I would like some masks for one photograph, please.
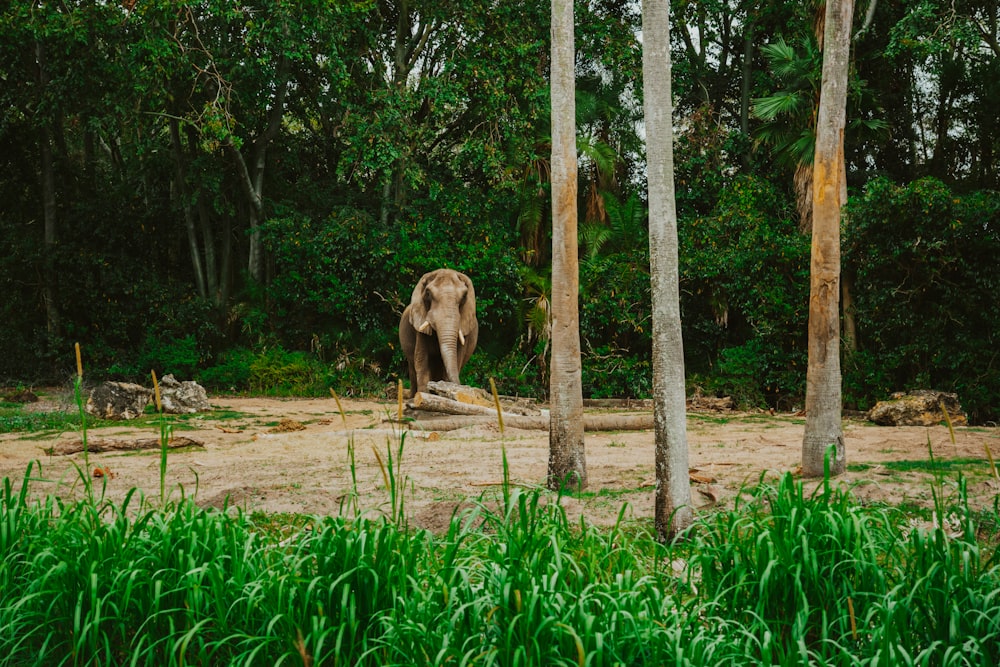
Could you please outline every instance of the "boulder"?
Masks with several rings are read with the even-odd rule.
[[[142,415],[152,396],[152,391],[138,384],[123,382],[105,382],[90,391],[85,408],[87,413],[100,419],[117,420],[130,420]]]
[[[880,425],[895,426],[933,426],[947,420],[943,411],[947,411],[947,417],[953,425],[964,425],[967,418],[960,405],[957,394],[928,390],[915,390],[907,393],[901,392],[894,393],[891,399],[878,402],[868,413],[868,419]]]
[[[164,412],[174,414],[191,414],[211,409],[205,389],[196,382],[192,381],[179,382],[171,373],[160,379],[161,406]]]

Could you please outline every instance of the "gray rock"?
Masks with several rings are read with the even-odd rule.
[[[868,419],[880,425],[895,426],[932,426],[946,421],[944,410],[953,425],[964,425],[967,418],[960,405],[957,394],[928,390],[915,390],[908,393],[899,392],[892,395],[892,399],[878,402],[868,413]]]
[[[172,414],[191,414],[211,410],[206,391],[202,386],[193,381],[178,382],[171,373],[160,379],[161,404],[164,412]]]
[[[152,396],[152,391],[138,384],[123,382],[105,382],[92,390],[88,397],[85,409],[88,414],[101,419],[116,420],[130,420],[142,415]]]

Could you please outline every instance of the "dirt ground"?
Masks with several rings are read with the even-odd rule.
[[[548,433],[507,428],[503,435],[494,424],[441,433],[436,441],[407,436],[399,458],[400,439],[385,420],[396,413],[395,402],[342,400],[343,416],[333,399],[210,398],[215,411],[181,419],[170,417],[174,436],[191,438],[202,445],[169,452],[166,483],[174,499],[185,493],[202,506],[242,508],[247,511],[323,515],[340,513],[354,486],[348,450],[353,443],[359,505],[370,512],[387,511],[391,499],[379,460],[387,464],[390,455],[399,466],[396,480],[404,480],[405,508],[413,524],[435,530],[445,528],[455,507],[468,499],[496,497],[503,477],[502,453],[505,448],[512,483],[530,488],[543,483],[547,469]],[[881,427],[858,419],[845,422],[845,440],[850,471],[837,481],[851,486],[862,501],[930,505],[933,476],[917,463],[911,471],[893,461],[927,462],[929,442],[936,460],[961,460],[973,506],[991,505],[1000,490],[987,459],[987,449],[1000,456],[1000,428],[957,427],[952,438],[947,427]],[[713,507],[731,507],[742,486],[798,469],[805,419],[783,414],[692,413],[687,416],[693,503],[701,513]],[[626,503],[626,520],[650,520],[654,511],[654,439],[652,431],[587,432],[586,449],[589,489],[563,501],[570,516],[584,515],[597,524],[613,523]],[[77,428],[60,433],[0,434],[0,476],[20,485],[29,461],[39,461],[30,490],[35,494],[79,495],[83,454],[58,455],[45,452],[81,439]],[[150,500],[159,497],[160,450],[90,452],[88,473],[102,468],[108,499],[120,499],[135,486]],[[160,438],[159,428],[148,422],[141,424],[126,423],[87,430],[88,444]],[[68,398],[55,396],[31,406],[35,410],[53,409]]]

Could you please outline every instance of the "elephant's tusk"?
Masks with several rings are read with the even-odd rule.
[[[417,330],[418,332],[422,333],[426,333],[429,328],[430,328],[430,322],[425,320],[420,326]]]
[[[464,346],[466,341],[465,342],[465,337],[461,329],[459,329],[458,335],[459,339],[459,343]]]

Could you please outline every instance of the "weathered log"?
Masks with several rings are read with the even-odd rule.
[[[153,449],[159,449],[162,445],[161,438],[146,438],[133,440],[115,439],[106,439],[88,440],[86,450],[91,453],[97,453],[111,451],[133,451]],[[65,443],[59,443],[43,450],[47,455],[68,455],[85,451],[82,439]],[[203,443],[187,437],[176,437],[167,441],[167,449],[174,449],[190,447],[204,447]]]
[[[493,397],[483,390],[473,387],[445,381],[430,381],[427,386],[428,393],[447,398],[462,403],[492,407],[494,403]]]
[[[491,393],[479,388],[442,381],[430,381],[428,385],[428,393],[455,401],[459,403],[474,405],[489,408],[495,413],[496,403]],[[537,416],[541,414],[540,410],[532,404],[527,399],[504,396],[498,396],[504,414],[516,414],[530,416]]]
[[[653,399],[613,398],[585,398],[583,402],[585,408],[635,409],[653,409]]]
[[[652,413],[644,413],[640,414],[606,414],[584,415],[584,431],[623,431],[652,429],[654,425],[654,418]]]
[[[415,421],[400,421],[393,419],[383,420],[398,425],[413,432],[431,431],[440,433],[478,425],[497,424],[495,416],[491,417],[487,415],[465,415],[450,417],[432,417],[425,419],[419,419]]]
[[[653,414],[599,414],[597,415],[584,415],[584,431],[620,431],[647,430],[653,428]],[[418,421],[420,428],[438,431],[447,431],[472,426],[492,423],[497,424],[496,415],[478,414],[436,418],[432,417]],[[532,430],[549,430],[549,417],[544,415],[536,417],[504,414],[503,419],[505,428]]]
[[[351,429],[334,432],[339,435],[345,435],[350,437],[359,436],[367,436],[376,435],[386,437],[398,437],[401,432],[399,428],[392,429],[388,428],[376,428],[372,429]],[[415,428],[404,428],[408,425],[403,423],[404,429],[407,433],[407,437],[431,441],[435,441],[440,440],[440,434],[435,430],[423,430]],[[396,423],[393,419],[392,423]]]
[[[413,409],[434,412],[440,412],[455,415],[491,415],[496,416],[496,408],[472,403],[458,401],[442,396],[424,392],[417,392],[406,405]]]
[[[433,412],[438,412],[455,415],[489,415],[496,416],[496,408],[494,403],[484,405],[453,400],[446,397],[428,393],[418,392],[406,405],[412,409]],[[538,417],[542,414],[540,410],[524,406],[508,405],[501,404],[501,408],[505,419],[510,416]]]
[[[584,399],[584,408],[645,409],[649,410],[653,409],[653,399],[623,399],[611,398],[595,399]],[[734,409],[734,400],[730,397],[713,397],[697,394],[686,400],[687,408],[693,410],[705,410],[724,411]]]
[[[696,395],[686,401],[688,409],[695,411],[703,410],[722,411],[734,410],[735,405],[732,397],[715,397]]]

